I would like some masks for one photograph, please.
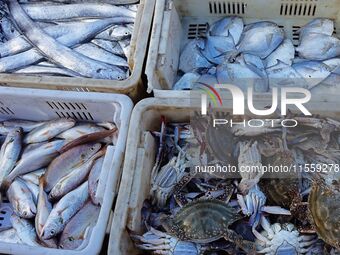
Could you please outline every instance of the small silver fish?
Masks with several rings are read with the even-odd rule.
[[[102,131],[106,130],[106,129],[95,124],[91,123],[79,123],[73,127],[61,133],[56,137],[58,138],[68,140],[73,140],[78,138],[84,135]]]
[[[73,119],[69,119],[61,118],[62,119],[57,119],[46,122],[42,125],[34,129],[25,136],[24,141],[26,144],[43,142],[51,139],[68,129],[72,128],[75,124],[76,123]]]
[[[81,246],[84,241],[89,238],[91,230],[96,223],[100,212],[100,207],[93,205],[89,200],[85,205],[70,221],[65,227],[62,233],[60,238],[59,247],[63,249],[69,249],[74,250]]]
[[[11,219],[12,224],[14,229],[15,229],[17,234],[20,239],[24,243],[31,246],[41,246],[38,242],[35,229],[32,223],[29,221],[23,218],[18,217],[16,214],[12,214]]]
[[[11,119],[3,122],[3,124],[5,127],[18,128],[22,128],[23,132],[29,132],[33,130],[33,129],[38,127],[44,124],[44,122],[42,121],[39,122],[26,120]]]
[[[41,236],[45,241],[57,235],[62,232],[66,225],[70,220],[84,205],[89,197],[88,188],[88,182],[84,182],[83,184],[63,197],[53,208],[47,219],[45,224],[42,230]]]
[[[15,128],[8,133],[4,142],[1,147],[0,154],[0,185],[2,188],[4,179],[7,178],[8,174],[12,171],[20,155],[22,146],[22,132],[21,128],[17,129],[18,128]]]
[[[93,204],[98,205],[100,204],[100,202],[97,198],[97,189],[99,182],[100,177],[100,173],[101,173],[104,161],[104,157],[100,157],[102,158],[97,159],[92,167],[88,178],[89,186],[89,194],[93,203]]]
[[[13,207],[13,211],[20,217],[29,219],[34,217],[37,211],[36,206],[34,202],[33,197],[31,192],[23,181],[19,179],[17,179],[12,183],[7,191],[7,195],[8,199]]]

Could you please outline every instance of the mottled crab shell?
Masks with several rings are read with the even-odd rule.
[[[313,219],[316,230],[319,236],[327,243],[339,249],[340,249],[340,191],[336,190],[329,190],[330,185],[326,188],[318,184],[314,184],[309,197],[309,206]]]
[[[165,228],[172,234],[181,240],[191,241],[202,244],[205,244],[222,238],[227,231],[229,226],[234,222],[240,219],[241,217],[234,208],[219,200],[199,200],[188,204],[181,209],[173,218],[168,219]]]

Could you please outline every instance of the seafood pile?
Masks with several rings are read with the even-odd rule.
[[[159,148],[154,166],[151,172],[151,189],[141,211],[140,226],[143,232],[128,230],[136,248],[152,254],[165,254],[169,255],[184,254],[274,254],[340,254],[340,172],[339,168],[340,152],[340,122],[327,118],[296,116],[300,124],[294,128],[268,127],[258,128],[256,132],[249,131],[241,125],[231,127],[225,126],[216,128],[210,125],[211,117],[204,118],[197,115],[188,123],[166,123],[163,118],[160,132],[152,132],[159,143]],[[240,170],[244,166],[288,166],[299,171],[277,172],[263,171],[245,172],[239,171],[233,175],[229,172],[199,171],[193,166],[217,163],[222,165],[231,164]],[[323,171],[316,170],[318,164],[324,166]],[[310,169],[314,163],[314,172]]]
[[[207,32],[199,35],[197,39],[191,39],[184,47],[181,53],[179,63],[179,78],[172,88],[176,90],[197,88],[201,85],[234,84],[245,90],[251,85],[256,92],[268,92],[274,87],[300,87],[317,92],[334,87],[340,82],[340,41],[334,33],[334,21],[318,17],[299,29],[299,44],[296,48],[292,41],[286,37],[283,29],[274,22],[266,21],[261,21],[245,25],[241,17],[231,16],[222,19],[210,25]]]
[[[115,5],[107,3],[77,3],[65,4],[70,1],[60,1],[56,3],[49,1],[26,1],[9,0],[0,2],[0,73],[15,73],[19,74],[59,76],[117,80],[126,80],[130,74],[128,60],[130,52],[130,43],[137,11],[138,5]]]
[[[116,141],[117,129],[113,123],[95,123],[77,122],[72,119],[58,119],[38,122],[12,119],[0,123],[1,146],[0,157],[0,180],[2,199],[0,206],[0,210],[6,214],[2,219],[0,227],[0,241],[4,242],[65,249],[79,249],[85,247],[98,218],[102,202],[101,196],[98,191],[100,185],[100,176],[106,151],[108,145]]]

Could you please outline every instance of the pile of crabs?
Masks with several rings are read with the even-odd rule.
[[[168,123],[162,121],[160,132],[151,132],[159,142],[159,147],[155,165],[151,174],[151,187],[149,199],[144,202],[141,221],[145,226],[145,233],[141,236],[131,231],[130,235],[137,248],[153,254],[179,255],[186,254],[340,254],[340,122],[327,118],[294,116],[299,126],[292,128],[278,127],[249,128],[241,125],[213,127],[212,122],[217,113],[205,118],[195,114],[189,123]],[[199,172],[193,165],[234,164],[239,169],[247,165],[258,166],[257,171],[232,173],[228,172]],[[264,165],[287,166],[297,170],[284,173],[272,173],[261,170]]]

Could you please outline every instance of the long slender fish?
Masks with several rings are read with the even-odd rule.
[[[42,231],[41,237],[46,240],[51,238],[62,232],[66,225],[70,220],[84,205],[89,198],[88,189],[88,182],[84,182],[83,184],[63,197],[54,207],[48,217]]]
[[[79,77],[79,75],[78,74],[66,69],[64,69],[57,67],[53,67],[39,66],[35,65],[33,66],[29,66],[18,70],[13,73],[35,75],[50,75],[55,76],[53,75],[64,76],[75,77]]]
[[[126,8],[115,6],[109,4],[89,3],[85,3],[81,4],[55,5],[41,4],[25,4],[21,6],[27,14],[34,20],[44,21],[57,20],[65,20],[83,18],[109,18],[113,17],[124,16],[128,17],[135,18],[136,13]]]
[[[0,154],[0,186],[2,186],[4,180],[13,169],[20,155],[21,150],[22,136],[22,131],[19,127],[19,129],[15,129],[11,131],[10,132],[7,136],[5,140],[5,141],[1,147]]]
[[[16,0],[9,0],[9,7],[12,15],[18,27],[25,37],[38,49],[40,53],[52,62],[71,70],[86,77],[102,79],[112,79],[121,80],[126,78],[126,74],[121,70],[118,67],[105,64],[91,59],[81,54],[76,52],[64,45],[60,43],[55,39],[51,37],[40,28],[32,21],[21,7]]]
[[[58,138],[68,140],[73,140],[78,138],[84,135],[96,132],[104,131],[106,129],[104,128],[92,123],[80,123],[72,128],[65,131],[57,136]]]
[[[89,182],[89,194],[93,203],[93,204],[98,205],[100,204],[100,202],[97,197],[97,189],[99,181],[101,170],[102,172],[102,169],[104,161],[104,157],[100,157],[102,158],[97,159],[94,164],[90,172],[88,180]]]
[[[18,128],[22,128],[23,132],[29,132],[35,128],[40,126],[44,124],[44,122],[42,121],[38,122],[34,121],[24,120],[11,119],[11,120],[4,121],[3,124],[6,127]]]

